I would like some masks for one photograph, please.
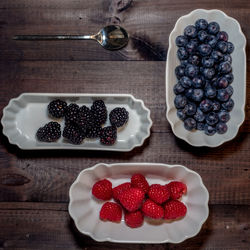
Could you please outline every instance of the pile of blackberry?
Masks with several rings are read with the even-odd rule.
[[[111,126],[101,127],[106,123],[108,115],[107,109],[104,102],[101,100],[95,100],[90,108],[84,105],[80,107],[75,103],[67,104],[66,102],[59,99],[49,102],[48,109],[49,115],[55,118],[60,118],[64,117],[65,121],[65,125],[61,133],[61,125],[57,122],[51,122],[46,124],[37,131],[36,135],[38,140],[46,142],[52,142],[56,141],[62,136],[69,142],[76,145],[81,144],[85,138],[100,138],[100,142],[105,145],[112,145],[116,142],[117,136],[117,128],[121,127],[127,123],[129,115],[125,108],[118,107],[112,110],[109,116]]]
[[[234,51],[234,45],[228,41],[228,34],[224,31],[220,31],[220,25],[216,22],[212,22],[208,23],[205,19],[200,19],[195,22],[195,25],[188,25],[184,30],[184,35],[181,35],[176,38],[176,44],[178,47],[177,56],[180,61],[180,65],[175,68],[175,73],[178,80],[174,87],[175,98],[174,103],[177,110],[177,116],[184,121],[184,128],[190,131],[196,129],[203,130],[206,135],[223,134],[227,131],[227,123],[230,118],[229,112],[234,108],[234,102],[231,97],[233,93],[233,89],[231,85],[234,79],[232,72],[232,58],[230,54]]]

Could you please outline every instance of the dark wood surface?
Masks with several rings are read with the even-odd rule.
[[[246,0],[232,1],[188,1],[140,0],[134,1],[129,5],[130,0],[70,0],[45,0],[41,1],[29,0],[1,0],[0,5],[0,118],[3,109],[8,103],[10,99],[24,92],[106,93],[131,93],[137,98],[143,99],[147,107],[151,110],[153,125],[151,137],[142,146],[127,153],[80,151],[23,151],[8,143],[7,138],[0,134],[0,249],[167,249],[250,249],[250,84],[250,76],[248,68],[247,88],[246,119],[235,139],[217,148],[194,148],[174,136],[165,117],[166,110],[165,93],[165,64],[168,45],[168,37],[177,19],[195,8],[220,9],[238,20],[247,39],[250,43],[250,2]],[[159,162],[173,164],[182,164],[196,171],[201,175],[210,195],[210,215],[198,235],[179,244],[162,244],[158,245],[99,243],[86,236],[82,235],[76,230],[67,210],[69,187],[81,170],[92,166],[99,162]],[[103,49],[96,43],[91,41],[43,42],[19,42],[11,40],[12,36],[18,34],[57,34],[69,33],[73,34],[94,33],[103,26],[112,23],[123,25],[132,36],[127,47],[117,52],[110,52]],[[250,60],[249,54],[247,60],[249,66]]]

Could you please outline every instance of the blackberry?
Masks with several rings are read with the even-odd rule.
[[[114,109],[110,112],[109,117],[110,122],[112,126],[114,126],[118,128],[118,127],[122,127],[125,123],[126,124],[129,118],[129,114],[127,110],[124,108],[122,108],[118,107]]]
[[[46,142],[54,142],[58,140],[61,136],[61,127],[59,123],[55,122],[50,122],[44,125],[44,126],[39,128],[36,134],[36,136],[39,141]]]
[[[105,127],[101,129],[100,136],[100,142],[103,144],[108,145],[112,145],[116,142],[117,136],[117,132],[116,127],[112,126],[107,126],[109,127]]]
[[[105,123],[107,119],[107,109],[103,101],[101,100],[98,100],[94,101],[91,107],[91,109],[95,123],[99,125],[101,125]]]
[[[86,138],[98,138],[100,136],[101,128],[102,130],[101,126],[95,125],[91,127],[92,128],[87,129],[86,136]]]
[[[84,105],[79,109],[78,115],[76,120],[76,124],[80,127],[91,128],[93,125],[94,121],[92,113],[90,109]]]
[[[48,106],[48,111],[51,116],[56,118],[60,118],[64,116],[65,115],[66,107],[67,109],[67,104],[66,102],[59,99],[58,99],[51,101]]]
[[[78,126],[74,125],[68,125],[64,127],[63,133],[63,137],[67,139],[70,143],[75,144],[81,144],[85,136],[83,132]]]
[[[67,108],[65,116],[66,121],[72,122],[76,122],[78,117],[79,110],[79,106],[77,104],[73,103],[71,103]]]

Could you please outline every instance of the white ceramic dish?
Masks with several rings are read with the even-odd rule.
[[[17,145],[20,149],[29,149],[33,150],[42,149],[74,149],[97,150],[122,151],[129,151],[136,147],[141,146],[146,138],[150,136],[150,129],[152,125],[152,122],[150,118],[150,111],[145,106],[142,100],[135,99],[132,95],[122,94],[71,94],[39,93],[24,93],[18,97],[10,100],[9,104],[3,109],[3,116],[1,121],[3,126],[3,132],[8,138],[10,143]],[[101,145],[98,139],[85,139],[83,143],[79,145],[75,145],[68,143],[62,136],[57,142],[51,143],[39,142],[35,136],[37,129],[52,120],[47,113],[47,107],[48,103],[57,98],[67,101],[67,103],[74,102],[80,105],[86,105],[90,107],[93,101],[101,98],[105,103],[109,112],[116,107],[125,107],[129,114],[129,121],[117,134],[117,140],[115,144],[111,146]],[[60,122],[63,126],[64,120],[53,120]],[[109,120],[108,122],[104,125],[109,125]]]
[[[197,9],[186,15],[179,18],[175,25],[175,26],[169,37],[169,45],[166,69],[166,92],[167,114],[167,118],[172,128],[173,133],[178,137],[184,140],[194,146],[202,146],[215,147],[221,145],[221,144],[234,138],[245,118],[244,107],[245,107],[246,89],[246,55],[245,53],[246,39],[237,20],[234,19],[228,16],[223,12],[218,10],[209,10]],[[228,131],[222,135],[216,134],[212,136],[207,136],[201,131],[197,130],[193,132],[187,131],[184,127],[183,122],[176,116],[176,109],[174,105],[174,99],[175,95],[173,91],[173,87],[177,81],[175,74],[175,67],[180,64],[176,55],[177,51],[177,47],[175,44],[175,40],[177,36],[183,34],[184,29],[187,25],[192,24],[199,18],[205,18],[208,22],[215,21],[219,23],[221,30],[226,31],[229,36],[229,40],[234,44],[235,49],[231,56],[232,56],[232,64],[234,79],[232,86],[235,89],[232,98],[235,102],[235,105],[233,109],[230,113],[231,117],[230,121],[227,123],[228,127]]]
[[[69,212],[74,221],[77,228],[81,233],[88,235],[97,241],[104,241],[130,243],[179,243],[186,239],[194,236],[200,231],[202,224],[206,221],[209,212],[208,205],[209,194],[200,177],[197,173],[180,165],[172,165],[152,163],[127,163],[107,164],[101,163],[84,170],[80,173],[75,181],[70,188],[69,195],[70,199],[69,208]],[[187,207],[187,215],[183,218],[169,223],[162,220],[155,221],[149,219],[145,219],[144,223],[140,228],[133,229],[126,226],[123,217],[121,223],[104,222],[99,219],[99,212],[104,202],[93,198],[91,192],[93,184],[98,180],[106,178],[112,182],[114,187],[124,182],[130,181],[131,175],[138,172],[144,174],[150,184],[157,183],[162,184],[167,183],[173,180],[178,180],[184,182],[187,186],[187,194],[181,199]]]

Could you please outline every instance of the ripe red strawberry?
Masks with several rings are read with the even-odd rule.
[[[103,200],[108,200],[112,198],[112,183],[108,180],[106,178],[95,183],[92,188],[92,194],[97,198]]]
[[[126,190],[119,195],[118,198],[120,202],[124,208],[131,212],[135,211],[140,208],[141,205],[144,198],[144,193],[141,189],[137,188],[131,188],[127,190]]]
[[[114,222],[120,222],[122,217],[122,209],[120,205],[116,203],[112,202],[107,202],[105,203],[104,203],[100,211],[100,219],[102,220],[106,220]]]
[[[144,214],[144,215],[152,218],[157,219],[163,218],[164,214],[164,209],[159,205],[149,199],[148,199],[143,203],[142,207],[142,211]]]
[[[134,174],[131,178],[131,183],[132,187],[136,188],[140,188],[144,191],[145,195],[148,191],[149,187],[149,185],[146,179],[143,175],[138,173],[139,174]]]
[[[187,187],[184,183],[176,181],[173,181],[168,184],[166,184],[166,186],[168,189],[170,193],[170,197],[175,200],[179,199],[184,193],[185,195],[187,191]]]
[[[149,187],[148,195],[151,200],[159,204],[161,204],[169,199],[170,195],[170,194],[168,190],[165,186],[158,184],[154,184]]]
[[[186,215],[187,210],[186,206],[181,202],[177,200],[169,200],[164,206],[165,211],[164,218],[165,219],[177,219],[182,217]]]
[[[118,200],[118,197],[122,192],[131,188],[131,184],[130,182],[126,182],[126,183],[121,184],[114,188],[113,189],[113,198],[117,200]]]
[[[125,221],[128,226],[132,228],[140,227],[143,223],[144,217],[141,211],[139,209],[138,211],[132,212],[126,212],[125,215]]]

